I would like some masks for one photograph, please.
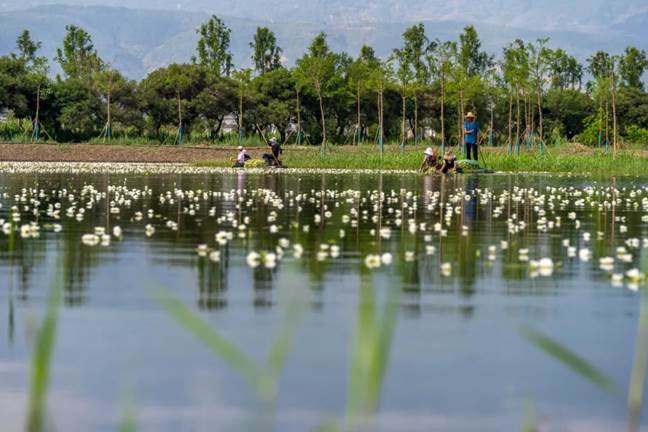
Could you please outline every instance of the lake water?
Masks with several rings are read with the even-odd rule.
[[[13,173],[0,176],[0,218],[10,221],[19,213],[16,228],[34,221],[41,229],[0,235],[2,286],[0,290],[0,417],[3,431],[23,430],[28,405],[31,343],[56,276],[64,278],[48,403],[48,421],[60,431],[117,430],[127,407],[134,411],[139,431],[257,430],[260,405],[257,394],[234,369],[185,329],[153,298],[161,290],[186,305],[247,355],[262,365],[291,304],[297,306],[294,340],[281,375],[274,408],[274,431],[312,431],[327,420],[343,422],[362,280],[380,304],[397,301],[397,320],[374,428],[386,431],[519,431],[532,410],[541,430],[626,430],[628,418],[624,394],[609,394],[530,343],[520,329],[536,329],[579,354],[627,391],[633,363],[641,297],[627,277],[612,284],[610,274],[640,268],[648,226],[648,178],[603,180],[574,176],[524,175],[459,176],[455,178],[422,177],[409,174],[165,174]],[[108,246],[92,235],[101,226],[111,238]],[[600,269],[601,257],[613,257],[612,269]],[[121,227],[121,239],[111,235],[115,226]],[[550,257],[541,268],[531,262]]]

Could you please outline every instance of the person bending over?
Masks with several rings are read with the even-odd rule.
[[[267,153],[263,155],[263,159],[266,161],[269,166],[273,166],[278,167],[282,165],[280,158],[283,152],[282,148],[275,138],[270,138],[268,145],[271,149],[271,153],[267,154]]]

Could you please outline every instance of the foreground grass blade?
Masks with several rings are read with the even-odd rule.
[[[390,354],[392,341],[397,319],[399,289],[392,289],[385,303],[381,317],[377,316],[377,309],[374,286],[369,275],[362,275],[355,336],[351,362],[348,393],[346,430],[352,431],[363,430],[371,430],[371,417],[375,414],[382,388]]]
[[[196,314],[179,301],[159,291],[154,294],[156,299],[178,323],[191,333],[208,347],[218,357],[227,363],[231,367],[239,372],[242,376],[254,389],[258,391],[259,381],[259,374],[255,363],[250,359],[235,346],[224,338]]]
[[[41,324],[37,331],[34,343],[34,350],[31,363],[31,382],[27,423],[26,429],[30,432],[39,432],[45,430],[45,424],[47,395],[50,377],[52,357],[55,343],[58,320],[58,312],[62,296],[62,279],[61,274],[57,274],[49,291],[45,315]]]
[[[620,393],[620,387],[586,360],[563,345],[539,332],[528,328],[523,328],[521,331],[524,337],[547,354],[582,376],[595,385],[608,392],[617,394]]]
[[[628,395],[629,431],[638,431],[640,428],[640,421],[645,389],[646,370],[648,366],[648,294],[644,288],[641,292],[641,299],[640,314],[635,346],[635,352],[632,372],[630,380]],[[648,267],[647,260],[644,256],[643,264],[644,272]]]

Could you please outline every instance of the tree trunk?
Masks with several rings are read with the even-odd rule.
[[[327,145],[327,135],[325,119],[325,115],[322,95],[321,93],[321,89],[318,84],[316,89],[318,97],[320,110],[322,130],[322,150],[325,150]]]
[[[606,150],[609,143],[609,101],[606,97],[606,102],[605,121],[605,128],[606,146]]]
[[[445,121],[444,117],[445,99],[445,80],[443,76],[441,78],[441,110],[440,114],[441,128],[441,139],[442,151],[445,152]]]
[[[401,131],[402,135],[401,148],[401,152],[404,148],[404,147],[406,139],[406,97],[404,93],[401,95],[402,101],[402,116]]]
[[[509,149],[511,150],[513,145],[512,136],[512,117],[513,97],[513,93],[512,89],[510,89],[509,100],[509,104],[508,125],[508,141]]]
[[[519,89],[516,89],[516,105],[517,109],[516,124],[516,145],[517,149],[519,149],[520,141],[520,117],[521,113],[520,106],[520,94]]]
[[[464,103],[465,105],[464,98],[464,91],[462,87],[460,90],[460,97],[459,102],[460,100],[459,113],[459,128],[460,132],[459,139],[459,146],[463,146],[465,138],[464,131],[464,127],[465,111],[464,113],[465,108]]]
[[[296,89],[297,115],[297,138],[296,142],[299,146],[301,143],[301,108],[300,97],[300,93],[299,89]]]
[[[414,143],[418,145],[418,98],[416,90],[414,93],[414,128],[413,126],[414,132]]]
[[[612,77],[613,81],[612,82],[612,102],[613,124],[613,157],[616,158],[616,154],[618,149],[618,131],[617,124],[616,101],[616,79],[614,75]]]
[[[110,142],[112,138],[112,126],[111,105],[111,92],[109,91],[107,95],[107,116],[106,133],[106,137]]]
[[[33,128],[34,128],[33,135],[33,140],[39,141],[39,133],[40,125],[39,121],[40,111],[40,101],[41,85],[39,84],[37,88],[37,93],[36,110]]]
[[[544,138],[543,120],[542,105],[542,99],[541,88],[538,88],[537,93],[538,114],[539,126],[538,133],[539,131],[539,139],[542,141]]]
[[[357,125],[354,139],[356,140],[356,144],[360,144],[362,130],[361,127],[361,92],[360,85],[358,82],[356,95],[357,109]]]

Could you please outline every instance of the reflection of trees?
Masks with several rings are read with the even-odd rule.
[[[227,305],[227,300],[226,296],[227,288],[227,270],[229,267],[229,248],[226,247],[221,250],[220,261],[215,263],[206,257],[198,260],[198,285],[199,293],[198,306],[202,309],[213,310],[224,309]]]

